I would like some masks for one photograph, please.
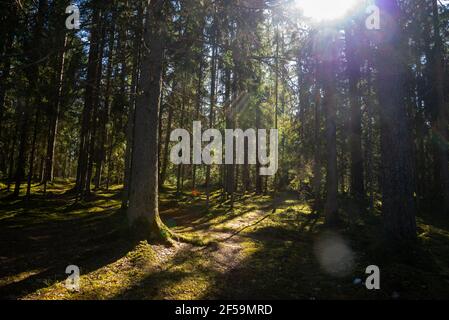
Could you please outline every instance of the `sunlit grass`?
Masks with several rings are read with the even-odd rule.
[[[316,298],[359,298],[363,299],[382,298],[389,299],[394,289],[409,297],[440,297],[447,293],[449,259],[443,253],[449,244],[449,229],[438,220],[430,220],[426,217],[419,218],[419,252],[408,256],[389,256],[380,240],[381,218],[376,212],[340,230],[357,254],[353,273],[339,280],[322,271],[314,255],[314,243],[324,228],[323,217],[311,214],[310,204],[293,193],[284,192],[274,195],[239,194],[233,207],[222,199],[220,190],[213,192],[210,209],[206,207],[204,193],[192,195],[189,191],[177,196],[174,187],[168,186],[160,196],[161,214],[163,220],[173,234],[173,245],[169,247],[146,242],[131,246],[126,234],[127,226],[123,213],[120,209],[120,186],[109,190],[99,190],[89,201],[79,201],[64,193],[73,185],[62,182],[55,185],[56,197],[32,197],[28,202],[24,199],[10,201],[0,208],[3,231],[18,233],[27,244],[42,243],[37,249],[21,249],[13,252],[20,255],[23,263],[28,259],[29,267],[16,263],[17,272],[0,278],[0,287],[28,288],[28,293],[15,293],[17,298],[30,299],[140,299],[281,298],[307,299]],[[353,285],[353,278],[364,276],[364,268],[371,263],[380,263],[384,274],[383,291],[374,293]],[[69,292],[64,286],[64,264],[75,263],[80,265],[82,286],[79,292]],[[68,259],[64,253],[67,245],[74,247],[69,251],[77,257]],[[33,260],[36,253],[49,257],[45,260]],[[409,285],[404,279],[411,271],[414,275]],[[54,238],[64,240],[62,252]],[[58,238],[59,233],[68,239]]]

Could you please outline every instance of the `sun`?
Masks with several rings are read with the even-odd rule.
[[[336,20],[344,17],[360,0],[296,0],[297,7],[301,10],[304,16],[311,19],[315,21],[319,21]]]

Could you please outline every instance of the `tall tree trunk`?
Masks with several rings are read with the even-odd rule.
[[[26,69],[26,75],[28,79],[29,86],[21,122],[19,152],[17,162],[15,187],[13,195],[16,197],[19,196],[22,181],[25,175],[25,163],[28,139],[28,122],[30,115],[32,102],[36,108],[41,102],[37,97],[39,89],[38,79],[39,73],[39,66],[38,62],[41,56],[41,46],[42,38],[45,22],[45,18],[48,8],[48,2],[45,0],[39,0],[37,13],[35,19],[34,31],[30,46],[26,46],[30,50],[29,65]]]
[[[227,66],[225,72],[225,85],[224,102],[224,106],[226,129],[234,129],[233,116],[233,105],[238,102],[235,100],[231,101],[231,70]],[[233,192],[234,168],[234,164],[225,164],[225,174],[224,183],[225,199],[227,199]],[[236,99],[236,93],[234,92],[233,99]],[[234,150],[226,150],[226,152],[234,152]],[[235,84],[234,82],[233,88],[235,88]]]
[[[449,152],[448,143],[449,139],[448,124],[448,104],[446,100],[445,92],[446,87],[444,72],[445,70],[443,54],[443,43],[441,35],[438,5],[438,0],[432,0],[432,14],[434,33],[434,37],[433,60],[433,80],[435,93],[436,109],[436,117],[433,125],[435,129],[434,132],[435,136],[434,140],[436,144],[436,158],[438,162],[438,179],[435,180],[440,182],[440,192],[443,202],[443,208],[444,214],[449,214]]]
[[[324,94],[323,105],[325,113],[326,129],[326,150],[327,155],[326,178],[326,193],[325,214],[326,224],[333,225],[338,222],[338,206],[337,202],[338,188],[337,144],[336,133],[336,111],[337,105],[335,72],[336,56],[335,50],[334,35],[330,34],[325,36],[325,40],[328,46],[324,55],[324,61],[322,61],[322,72]]]
[[[106,24],[104,21],[102,22],[101,33],[100,48],[98,53],[95,89],[95,94],[93,98],[93,107],[90,126],[90,135],[88,143],[88,160],[86,180],[85,179],[84,186],[85,194],[86,196],[90,195],[91,191],[91,183],[92,181],[94,164],[95,164],[99,161],[98,156],[98,127],[100,123],[100,101],[101,81],[102,77],[103,63],[102,63],[104,54],[106,35]],[[107,16],[103,13],[103,17]]]
[[[180,124],[179,122],[180,128],[183,128],[184,124],[184,116],[186,104],[186,81],[187,77],[184,75],[182,79],[183,85],[181,103]],[[183,189],[183,164],[179,164],[177,168],[177,187],[176,194],[179,195],[182,193]]]
[[[382,30],[383,40],[379,45],[378,59],[377,63],[378,69],[378,88],[381,122],[381,157],[382,167],[381,172],[382,194],[383,199],[382,207],[385,229],[388,238],[399,242],[416,238],[416,232],[415,209],[413,195],[414,190],[412,156],[409,122],[404,97],[404,81],[406,69],[401,53],[401,49],[404,43],[401,35],[402,31],[399,24],[401,20],[400,8],[396,0],[377,0],[381,13],[381,18],[384,23]]]
[[[278,130],[278,123],[279,101],[279,72],[280,74],[279,67],[279,51],[280,49],[279,45],[280,37],[279,32],[279,28],[280,27],[276,26],[275,37],[276,48],[275,51],[275,99],[274,120],[274,128]],[[277,191],[278,177],[279,175],[276,173],[273,178],[274,189],[275,193]]]
[[[260,107],[256,105],[255,109],[255,113],[256,123],[255,122],[256,129],[256,133],[257,137],[256,142],[256,150],[257,154],[256,165],[255,180],[256,194],[262,194],[263,190],[261,189],[263,188],[262,183],[262,176],[260,175],[260,171],[261,165],[259,159],[259,133],[258,129],[262,128],[261,127],[261,112]]]
[[[229,108],[226,121],[227,121],[227,129],[236,129],[236,114],[240,98],[239,79],[238,71],[238,66],[234,68],[232,84],[232,103],[229,104]],[[230,207],[233,211],[234,206],[236,187],[236,182],[238,181],[237,172],[237,167],[235,163],[236,159],[236,154],[235,156],[236,148],[234,143],[233,146],[233,150],[231,150],[233,157],[233,163],[228,166],[227,178],[228,192],[231,196]],[[239,33],[241,31],[236,31]],[[240,39],[236,40],[239,41]]]
[[[164,52],[164,37],[166,30],[166,20],[163,10],[164,0],[152,0],[149,5],[146,16],[140,85],[136,103],[135,131],[133,153],[133,160],[131,172],[131,185],[129,207],[127,212],[130,225],[134,228],[140,237],[148,238],[161,237],[160,229],[162,224],[159,217],[158,204],[158,156],[157,152],[158,138],[158,114],[160,106]]]
[[[65,59],[67,41],[67,37],[68,36],[64,35],[63,46],[60,53],[58,60],[57,67],[58,72],[56,78],[56,88],[54,104],[51,111],[50,118],[49,133],[47,142],[47,146],[45,162],[44,177],[43,175],[44,193],[45,193],[48,182],[52,182],[54,178],[54,163],[55,149],[58,130],[58,126],[62,95],[64,75]]]
[[[321,165],[321,146],[320,135],[321,129],[320,122],[320,111],[322,102],[320,90],[318,82],[316,80],[314,92],[315,97],[314,100],[314,122],[313,133],[314,137],[313,139],[314,143],[313,148],[313,172],[312,185],[314,200],[313,208],[313,212],[316,212],[320,209],[322,201],[321,190],[321,182],[322,178]],[[318,72],[319,68],[317,68],[315,72]]]
[[[92,112],[97,94],[97,79],[100,75],[98,73],[98,64],[102,62],[99,60],[99,56],[101,37],[101,16],[100,1],[97,0],[93,2],[93,13],[88,63],[86,85],[84,104],[82,115],[80,137],[80,143],[78,160],[76,186],[75,189],[80,196],[85,191],[88,172],[90,138],[91,132]]]
[[[251,187],[250,173],[249,156],[248,151],[249,153],[249,142],[246,138],[245,141],[244,149],[245,155],[245,163],[243,166],[242,178],[243,188],[244,192],[249,192]]]
[[[159,120],[158,118],[159,126],[159,130],[158,135],[159,139],[158,148],[158,167],[159,173],[158,178],[159,182],[159,189],[161,189],[161,185],[160,183],[161,179],[162,159],[162,152],[163,152],[162,148],[162,144],[160,143],[162,139],[163,133],[163,116],[165,112],[166,107],[167,107],[165,103],[164,102],[164,94],[162,93],[161,96],[160,108],[159,113]],[[163,69],[163,74],[165,74],[165,69]],[[162,92],[163,92],[164,91],[162,87]]]
[[[374,165],[374,149],[373,147],[375,142],[374,135],[374,114],[373,107],[374,109],[373,96],[373,90],[372,79],[371,64],[372,63],[368,62],[368,69],[365,76],[366,80],[366,87],[368,92],[365,98],[365,103],[367,110],[366,141],[365,155],[366,163],[365,169],[366,179],[366,190],[368,194],[369,200],[369,206],[370,210],[374,209],[375,180]]]
[[[2,75],[0,79],[0,143],[1,143],[3,124],[4,110],[5,100],[7,88],[7,83],[10,73],[11,67],[11,63],[9,58],[5,58],[5,60],[3,66]],[[7,44],[9,48],[13,47],[12,46],[12,37],[10,37],[11,39]],[[4,168],[2,167],[3,161],[1,161],[0,164],[0,173]],[[0,157],[4,157],[3,151],[2,149],[0,152]],[[9,55],[10,53],[10,49],[6,49]]]
[[[122,198],[122,203],[121,207],[124,209],[128,208],[131,178],[132,156],[132,152],[134,140],[135,116],[135,105],[138,89],[140,62],[141,45],[143,30],[143,10],[142,3],[138,1],[137,10],[137,25],[134,36],[132,66],[133,70],[132,71],[131,90],[130,95],[128,116],[126,130],[126,140],[125,161],[124,184],[124,188]],[[108,169],[108,175],[110,170]]]
[[[28,109],[29,100],[28,97],[25,103],[25,106],[22,105],[18,107],[22,109],[19,124],[20,132],[18,154],[16,162],[15,185],[13,195],[14,197],[18,197],[20,193],[21,185],[23,179],[25,175],[25,165],[27,144],[28,130],[28,120],[29,118]],[[19,102],[20,105],[23,102]]]
[[[163,158],[160,178],[159,181],[159,187],[163,187],[164,184],[166,179],[169,159],[169,147],[171,130],[173,118],[173,107],[171,101],[168,104],[168,115],[167,124],[164,141]],[[174,97],[175,87],[176,89],[177,84],[176,79],[173,80],[172,91],[172,97]]]
[[[0,141],[1,143],[3,124],[5,99],[8,86],[8,78],[10,77],[11,65],[11,60],[13,45],[15,34],[14,30],[17,23],[17,14],[16,16],[17,8],[17,4],[12,1],[8,1],[11,2],[5,5],[8,10],[8,16],[5,20],[5,27],[2,26],[2,31],[0,35],[1,39],[0,54],[2,57],[2,71],[0,79]],[[0,157],[4,156],[3,155],[3,151],[1,151]],[[0,167],[0,171],[4,168]]]
[[[106,156],[107,130],[107,126],[109,119],[111,99],[112,83],[112,75],[114,59],[115,29],[115,17],[116,13],[114,11],[110,27],[108,49],[108,61],[106,69],[106,84],[103,109],[101,111],[101,119],[99,137],[99,141],[97,149],[96,165],[94,181],[95,189],[101,188],[101,177],[104,163]],[[121,77],[123,78],[126,71],[124,58],[122,56],[122,73]],[[120,52],[125,52],[125,48],[120,46]],[[122,35],[120,41],[120,45],[125,40]],[[122,83],[122,88],[125,86]]]
[[[28,175],[27,186],[26,196],[28,199],[31,195],[31,187],[34,171],[35,154],[36,150],[36,143],[38,131],[38,127],[39,121],[40,110],[36,109],[34,117],[34,122],[33,135],[31,148],[31,152],[29,160],[29,171]]]
[[[216,63],[217,55],[217,47],[216,43],[217,39],[216,21],[214,21],[212,28],[212,36],[211,34],[212,40],[212,47],[211,68],[210,101],[209,128],[213,128],[214,122],[214,117],[216,98],[216,87],[217,67]],[[209,164],[206,169],[206,179],[205,183],[206,191],[206,199],[207,207],[211,206],[210,205],[210,189],[211,171],[211,167]],[[216,20],[216,17],[213,18]]]
[[[358,87],[361,76],[360,68],[361,66],[360,57],[360,53],[357,48],[357,44],[359,40],[356,28],[359,26],[354,26],[346,29],[346,46],[347,68],[349,83],[350,120],[349,136],[350,154],[350,194],[360,206],[365,194],[364,185],[362,146],[361,106],[361,99],[359,87]]]
[[[9,153],[9,160],[8,177],[6,191],[10,192],[12,181],[13,183],[14,173],[14,163],[17,139],[18,129],[20,122],[19,118],[16,122],[14,133],[12,137],[12,144]],[[16,114],[17,118],[21,117]],[[18,113],[17,110],[16,113]]]
[[[204,72],[203,50],[201,50],[201,52],[199,56],[200,62],[199,68],[198,71],[198,79],[196,96],[195,115],[195,121],[200,121],[200,111],[202,103],[203,85],[203,70]],[[197,165],[193,163],[192,168],[192,190],[196,190],[197,178]],[[203,32],[203,30],[200,31]]]

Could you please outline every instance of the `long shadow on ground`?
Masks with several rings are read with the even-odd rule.
[[[108,197],[101,196],[85,203],[77,203],[68,195],[55,195],[48,198],[37,196],[29,200],[2,201],[0,213],[0,282],[0,298],[15,299],[50,285],[67,277],[65,270],[68,265],[79,265],[82,273],[90,272],[117,260],[131,250],[134,245],[126,238],[126,223],[122,212],[111,206],[112,200]]]

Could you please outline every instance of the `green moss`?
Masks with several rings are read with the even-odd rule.
[[[205,246],[209,245],[214,242],[214,240],[210,238],[206,237],[202,235],[198,235],[195,233],[182,232],[184,233],[172,233],[172,238],[177,241],[179,241],[197,246]]]
[[[354,271],[346,277],[336,279],[322,270],[315,256],[314,245],[323,232],[323,217],[311,214],[309,203],[299,200],[295,194],[279,193],[275,196],[247,194],[238,197],[232,211],[228,202],[222,202],[220,191],[213,192],[211,206],[207,209],[204,194],[194,197],[187,193],[177,196],[170,185],[160,196],[161,208],[157,228],[147,224],[139,224],[146,236],[134,246],[129,234],[139,234],[136,230],[129,232],[125,213],[120,210],[120,186],[107,191],[98,191],[89,201],[77,201],[66,192],[73,184],[59,181],[50,187],[55,196],[42,197],[38,186],[34,187],[37,193],[28,201],[21,199],[3,202],[0,208],[0,232],[5,236],[20,233],[21,237],[6,256],[9,269],[17,268],[16,273],[0,278],[0,289],[8,288],[7,294],[18,298],[33,299],[208,299],[216,298],[235,299],[278,299],[342,299],[346,298],[367,299],[389,299],[395,290],[404,298],[441,298],[449,296],[449,257],[446,253],[449,242],[449,227],[443,219],[435,219],[432,213],[418,218],[419,242],[410,253],[390,252],[381,240],[382,221],[378,212],[361,217],[337,231],[347,240],[355,256]],[[370,292],[353,284],[353,278],[364,278],[366,265],[378,264],[382,271],[382,291]],[[81,291],[69,292],[64,285],[64,266],[59,266],[63,260],[81,266]],[[156,230],[153,238],[148,230]],[[17,265],[14,259],[23,259]]]
[[[150,264],[155,264],[157,261],[157,257],[155,253],[153,248],[149,245],[147,241],[141,241],[136,247],[134,250],[129,252],[126,256],[130,263],[139,267]]]

